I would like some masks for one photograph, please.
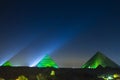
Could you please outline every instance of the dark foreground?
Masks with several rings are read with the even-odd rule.
[[[29,67],[0,67],[0,80],[120,80],[120,69],[118,68],[102,68],[92,69],[88,69],[72,68],[57,68],[59,69],[51,68],[45,68]]]

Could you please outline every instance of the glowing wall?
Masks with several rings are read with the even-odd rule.
[[[12,66],[12,64],[8,61],[6,62],[1,66]]]
[[[100,52],[97,52],[94,56],[83,65],[82,66],[81,68],[97,68],[99,66],[105,67],[118,68],[119,66],[107,57]]]
[[[47,55],[37,64],[37,67],[49,67],[58,68],[58,65],[53,61],[55,60],[51,59],[51,57]]]

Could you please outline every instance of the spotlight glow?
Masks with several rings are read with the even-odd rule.
[[[42,60],[44,56],[42,56],[38,57],[38,58],[33,61],[35,62],[31,62],[33,63],[28,66],[30,67],[35,67],[39,62],[40,61]]]

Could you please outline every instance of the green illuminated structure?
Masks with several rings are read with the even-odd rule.
[[[58,68],[58,66],[50,56],[46,55],[37,65],[37,67],[49,67]]]
[[[1,66],[12,66],[12,64],[8,61],[6,62]]]
[[[96,67],[101,66],[105,68],[105,67],[118,68],[119,66],[107,57],[100,52],[97,52],[94,56],[83,65],[82,66],[81,68],[98,68]]]

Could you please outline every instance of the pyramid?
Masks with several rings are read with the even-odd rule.
[[[104,67],[105,69],[105,67],[118,68],[119,66],[114,62],[107,57],[103,54],[101,52],[97,52],[94,56],[83,65],[82,66],[81,68],[97,68],[99,66]]]
[[[37,67],[49,67],[58,68],[58,66],[50,56],[46,55],[37,65]]]
[[[12,66],[12,64],[8,61],[6,62],[1,66]]]

